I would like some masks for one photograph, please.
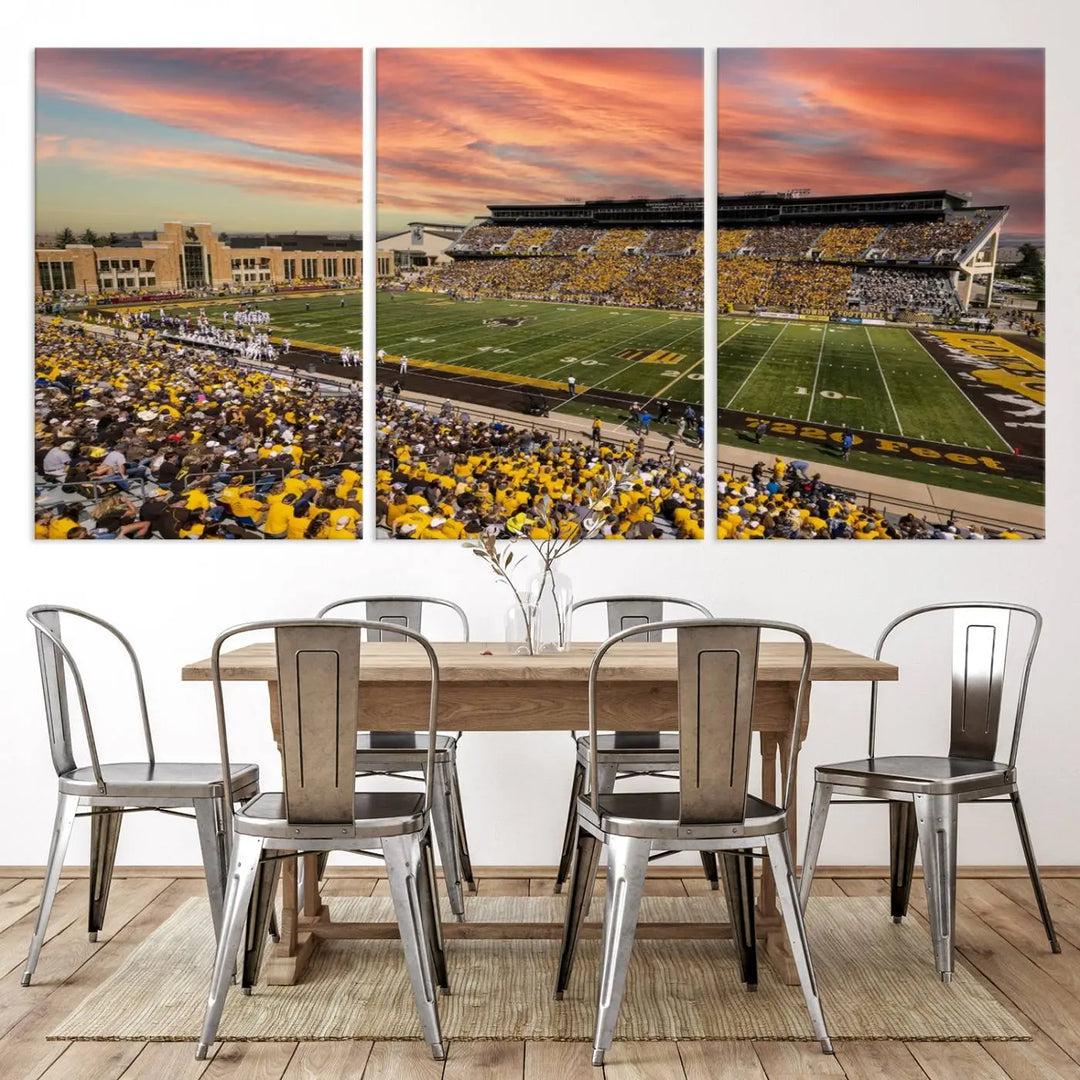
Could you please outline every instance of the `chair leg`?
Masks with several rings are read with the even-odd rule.
[[[957,817],[958,801],[954,796],[915,794],[913,798],[921,851],[929,920],[937,969],[943,982],[951,981],[954,964],[954,945]]]
[[[1053,953],[1061,953],[1061,947],[1057,938],[1048,904],[1042,884],[1021,801],[1019,791],[1013,791],[1010,797],[1035,897],[1049,942]]]
[[[444,1060],[445,1054],[434,990],[435,977],[431,947],[425,930],[419,895],[419,883],[421,855],[421,837],[415,833],[402,836],[384,837],[381,844],[412,990],[425,1040],[430,1045],[434,1060]]]
[[[709,881],[711,889],[715,891],[719,890],[719,871],[716,852],[707,851],[700,851],[700,857],[705,877]]]
[[[748,991],[756,991],[758,982],[757,951],[754,900],[753,862],[748,852],[725,851],[720,853],[720,862],[724,878],[724,888],[732,930],[732,937],[738,956],[742,980]]]
[[[610,1049],[624,994],[627,971],[634,941],[647,872],[651,840],[611,835],[608,839],[607,893],[605,899],[601,969],[599,985],[597,1017],[592,1061],[594,1065],[603,1065],[605,1052]]]
[[[429,829],[421,842],[421,855],[418,868],[417,892],[424,929],[430,948],[432,965],[436,983],[444,995],[450,992],[438,899],[438,892],[434,858]]]
[[[245,995],[250,994],[252,986],[257,982],[267,938],[273,936],[270,927],[272,918],[276,926],[276,919],[273,907],[280,867],[280,859],[261,859],[256,873],[247,912],[241,987]]]
[[[448,772],[450,805],[453,813],[455,840],[461,879],[467,885],[470,892],[476,893],[477,887],[471,861],[462,805],[460,785],[455,753],[452,757]]]
[[[202,1032],[196,1052],[196,1060],[205,1060],[209,1049],[216,1037],[228,987],[234,975],[237,952],[244,934],[245,922],[263,849],[263,839],[238,833],[232,843],[232,865],[224,900],[222,927],[218,942]]]
[[[805,911],[809,896],[824,833],[834,785],[815,782],[813,797],[808,826],[808,834],[799,883],[800,910]]]
[[[767,852],[776,887],[777,897],[795,965],[814,1033],[821,1046],[823,1053],[830,1054],[834,1052],[825,1022],[813,966],[794,874],[794,867],[787,835],[786,830],[765,837]]]
[[[221,800],[216,798],[193,799],[194,808],[212,920],[216,937],[220,937],[228,875],[228,841]]]
[[[891,915],[895,923],[900,923],[908,910],[918,835],[914,803],[891,801],[889,805],[890,821],[890,883]]]
[[[586,767],[580,760],[576,760],[573,775],[566,827],[554,889],[556,893],[560,892],[570,873],[574,853],[577,834],[577,801],[584,793],[586,781]]]
[[[46,870],[39,906],[28,954],[27,964],[21,980],[21,986],[29,986],[39,958],[68,845],[79,800],[78,796],[59,793]]]
[[[451,806],[447,765],[437,760],[434,768],[433,787],[431,805],[431,823],[434,830],[451,909],[459,921],[464,921],[465,916],[461,872],[458,862],[458,847],[455,835],[453,810]]]
[[[598,794],[609,794],[613,793],[618,776],[618,768],[617,764],[602,764],[598,764],[597,777],[597,782]]]
[[[88,937],[90,942],[96,942],[99,932],[103,927],[115,862],[121,825],[123,820],[123,810],[111,808],[91,808],[89,871]]]
[[[573,865],[559,966],[554,996],[554,1000],[561,1000],[568,985],[576,953],[577,942],[591,903],[602,845],[600,840],[585,829],[579,828],[577,832],[576,855]]]

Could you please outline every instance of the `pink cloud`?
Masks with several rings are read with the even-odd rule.
[[[721,51],[720,63],[719,164],[721,190],[808,187],[819,194],[943,187],[972,192],[978,202],[1011,204],[1010,229],[1040,233],[1043,220],[1044,160],[1044,95],[1042,54],[1039,50],[813,49]]]
[[[702,174],[701,55],[695,51],[647,50],[442,49],[438,50],[380,50],[377,56],[379,99],[379,200],[383,212],[436,207],[456,216],[480,212],[487,203],[640,194],[656,195],[700,191]]]
[[[359,179],[353,171],[345,168],[323,168],[273,160],[264,160],[224,154],[197,152],[186,149],[118,144],[95,139],[59,136],[39,136],[37,150],[38,160],[75,162],[122,176],[143,179],[150,173],[157,172],[173,178],[181,176],[227,184],[248,191],[301,197],[310,200],[340,203],[358,203],[360,196]]]

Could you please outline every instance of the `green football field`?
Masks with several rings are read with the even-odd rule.
[[[535,380],[563,387],[571,374],[579,387],[600,387],[624,391],[645,399],[666,396],[697,403],[703,397],[702,320],[700,315],[662,311],[506,300],[466,301],[428,293],[380,293],[377,302],[377,335],[379,346],[388,353],[484,373],[495,372],[523,377],[526,385]]]
[[[642,399],[667,398],[698,403],[703,397],[702,317],[663,311],[506,300],[466,301],[428,293],[379,293],[377,299],[377,341],[390,356],[407,355],[418,367],[427,365],[450,374],[497,374],[508,382],[562,388],[571,374],[579,386],[618,390]],[[810,423],[841,425],[904,437],[1000,450],[1009,446],[907,329],[753,318],[747,315],[719,318],[718,403],[721,408],[774,415]],[[271,331],[298,344],[361,347],[361,293],[351,291],[312,296],[260,298],[256,306],[271,313]],[[238,301],[177,304],[175,312],[204,309],[215,324]],[[577,410],[572,400],[555,407]]]
[[[414,371],[428,366],[452,379],[472,373],[492,375],[509,387],[536,385],[565,391],[567,375],[574,374],[579,387],[600,387],[629,394],[644,402],[653,397],[700,403],[704,386],[702,317],[661,311],[504,300],[464,301],[429,293],[379,293],[377,299],[377,344],[391,356],[408,355]],[[719,318],[718,404],[722,408],[780,416],[807,423],[845,425],[909,438],[1000,450],[1008,447],[908,329],[763,319],[737,315]],[[271,332],[295,342],[333,348],[361,348],[362,299],[358,291],[257,299],[257,306],[272,313]],[[1042,484],[945,468],[930,462],[903,460],[855,449],[848,465],[854,469],[1039,504],[1045,498]],[[616,431],[626,422],[625,406],[548,393],[552,411],[599,416]],[[817,443],[765,436],[762,453],[799,454],[814,462],[836,459]],[[239,302],[188,302],[168,308],[176,314],[204,308],[214,322]],[[721,426],[720,444],[743,445],[745,432]],[[653,424],[657,433],[674,434],[673,424]]]
[[[806,422],[844,426],[915,439],[964,445],[975,448],[1008,451],[1010,447],[906,328],[755,319],[745,316],[721,318],[719,330],[718,406],[745,412],[761,412]]]

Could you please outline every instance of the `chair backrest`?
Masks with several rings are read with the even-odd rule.
[[[317,614],[321,619],[331,612],[352,605],[363,605],[365,621],[380,624],[376,630],[367,632],[368,641],[402,641],[407,640],[404,636],[393,631],[389,627],[403,627],[421,633],[424,607],[428,605],[439,606],[449,609],[457,615],[462,628],[462,640],[469,641],[469,623],[464,610],[453,602],[438,598],[406,595],[402,596],[364,596],[341,599],[324,606]]]
[[[996,754],[1000,731],[1007,654],[1016,614],[1032,619],[1032,627],[1022,668],[1012,731],[1009,765],[1015,766],[1028,682],[1042,623],[1041,615],[1035,609],[1021,605],[985,601],[929,605],[911,610],[894,619],[883,631],[876,646],[875,657],[880,658],[886,643],[895,629],[912,619],[933,612],[951,612],[953,617],[950,728],[949,757],[993,759]],[[872,685],[869,745],[869,757],[875,756],[878,683]]]
[[[665,613],[665,605],[684,607],[709,619],[713,615],[705,606],[695,601],[675,597],[644,595],[620,595],[589,598],[573,603],[572,612],[602,604],[606,606],[607,632],[609,637],[629,629],[663,621]],[[661,747],[662,742],[662,732],[633,732],[615,731],[614,736],[615,749],[633,749],[638,750]],[[661,641],[663,631],[651,629],[640,636],[647,641]],[[572,731],[571,735],[576,741],[577,733]]]
[[[226,642],[239,635],[266,629],[274,632],[280,706],[281,740],[286,819],[292,824],[349,827],[354,823],[355,754],[362,699],[360,679],[361,634],[380,631],[380,623],[364,620],[308,619],[250,623],[228,629],[215,640],[211,660],[227,806],[232,804],[227,729],[221,671],[221,651]],[[416,631],[402,627],[398,633],[401,639],[418,642],[427,654],[431,679],[426,776],[427,806],[430,798],[434,761],[433,748],[438,705],[438,662],[430,643]]]
[[[712,617],[711,611],[703,605],[695,601],[676,597],[641,595],[620,595],[589,598],[574,603],[571,611],[576,612],[586,607],[601,604],[606,605],[607,631],[609,637],[636,626],[664,621],[666,605],[687,607],[708,619]],[[644,638],[650,641],[660,640],[661,631],[650,631]]]
[[[743,820],[749,779],[752,724],[761,630],[780,631],[801,639],[802,661],[792,717],[789,758],[782,807],[789,805],[797,741],[794,737],[806,694],[812,657],[812,643],[806,631],[796,625],[756,621],[707,619],[663,622],[632,627],[611,637],[599,647],[591,665],[589,680],[590,764],[591,800],[597,807],[597,679],[605,654],[616,643],[641,635],[652,641],[654,633],[674,628],[677,636],[680,822],[687,825],[734,822]]]
[[[68,645],[64,642],[61,629],[61,614],[84,620],[102,628],[123,645],[132,666],[142,721],[147,760],[152,764],[155,759],[143,679],[136,653],[126,637],[113,626],[97,616],[81,610],[59,605],[36,605],[28,610],[27,619],[34,628],[42,684],[51,757],[58,776],[78,768],[71,736],[67,673],[70,673],[81,715],[92,769],[100,792],[105,790],[83,676]]]

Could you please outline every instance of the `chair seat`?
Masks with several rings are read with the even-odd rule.
[[[402,732],[360,732],[357,736],[357,753],[390,754],[416,752],[426,754],[428,743],[427,733]],[[444,753],[456,747],[457,740],[455,736],[437,735],[435,741],[435,753]]]
[[[382,836],[400,835],[421,831],[425,822],[424,795],[410,792],[357,792],[354,796],[354,824],[305,824],[286,820],[283,792],[266,792],[255,797],[241,807],[234,816],[236,831],[243,834],[298,841],[301,847],[304,839],[330,839],[339,841],[350,835],[375,839]]]
[[[676,733],[643,732],[601,734],[597,738],[597,761],[602,764],[631,766],[652,764],[658,767],[678,768],[679,738]],[[578,759],[587,764],[589,756],[590,740],[588,736],[581,736],[577,738]]]
[[[866,790],[869,795],[876,789],[933,794],[947,794],[986,788],[997,788],[1014,783],[1015,775],[1007,764],[984,759],[924,756],[886,756],[818,766],[815,771],[816,781]]]
[[[660,839],[675,846],[679,840],[719,840],[778,832],[786,828],[786,815],[782,810],[751,795],[747,795],[744,820],[735,822],[688,825],[679,823],[680,794],[676,791],[660,792],[622,792],[600,795],[598,801],[599,815],[593,812],[587,795],[578,799],[578,810],[580,815],[604,833]]]
[[[100,771],[107,790],[103,793],[99,790],[92,766],[80,767],[60,777],[59,786],[61,792],[83,796],[106,795],[111,798],[166,799],[188,799],[221,797],[222,769],[220,763],[143,762],[101,764]],[[238,796],[246,794],[245,789],[257,785],[259,778],[259,767],[254,764],[235,763],[230,769],[234,790]]]

